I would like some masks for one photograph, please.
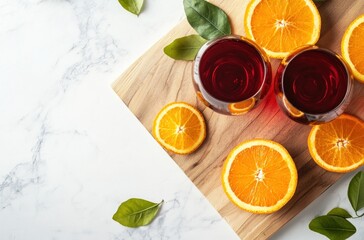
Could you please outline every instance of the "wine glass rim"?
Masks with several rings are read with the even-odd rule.
[[[198,77],[198,83],[199,81],[204,88],[207,95],[215,101],[219,102],[223,104],[229,104],[242,102],[255,97],[260,94],[266,82],[269,77],[268,74],[269,74],[270,62],[269,58],[263,49],[259,46],[253,41],[242,36],[238,35],[230,34],[232,35],[226,35],[206,42],[199,50],[195,58],[193,65],[193,72],[194,78]],[[215,97],[210,94],[206,89],[200,77],[200,71],[199,67],[201,58],[208,49],[220,41],[225,40],[238,40],[247,44],[253,47],[256,51],[260,57],[261,62],[264,67],[264,78],[258,90],[252,95],[246,98],[242,99],[238,101],[225,101]]]
[[[318,51],[325,52],[337,58],[342,65],[344,67],[347,78],[347,85],[345,94],[338,105],[337,105],[332,109],[325,112],[317,113],[312,113],[304,111],[297,107],[286,97],[286,100],[294,107],[301,112],[305,114],[308,114],[312,116],[319,116],[327,114],[333,112],[335,112],[342,107],[342,105],[346,103],[351,94],[353,85],[352,82],[352,75],[345,60],[338,54],[335,52],[329,49],[319,47],[315,45],[307,45],[309,46],[304,46],[299,48],[295,51],[287,56],[281,61],[285,63],[285,65],[286,65],[282,72],[281,79],[282,88],[283,96],[286,96],[284,87],[284,79],[285,73],[290,63],[298,56],[308,51]],[[286,60],[289,59],[288,61]]]

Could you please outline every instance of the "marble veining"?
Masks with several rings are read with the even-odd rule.
[[[222,238],[237,239],[236,235],[176,165],[153,140],[112,91],[110,84],[128,65],[183,17],[181,10],[171,22],[165,23],[162,17],[174,16],[167,8],[158,8],[163,15],[156,20],[156,13],[151,12],[152,7],[147,5],[144,16],[138,18],[122,10],[117,1],[55,1],[45,0],[37,1],[5,0],[0,3],[1,26],[0,31],[0,71],[2,75],[0,93],[2,97],[0,109],[4,114],[0,121],[0,146],[3,146],[0,155],[0,206],[0,239],[159,239]],[[150,226],[137,229],[124,228],[111,219],[119,204],[129,198],[138,196],[151,200],[164,198],[165,202],[159,215]],[[135,150],[142,146],[144,150],[136,158]],[[163,0],[155,3],[157,7],[163,5]],[[129,136],[136,136],[132,142]],[[175,2],[166,6],[176,6]],[[161,28],[156,28],[156,21]]]
[[[67,55],[74,54],[78,59],[64,69],[61,77],[55,81],[49,92],[49,97],[33,109],[19,120],[19,125],[31,121],[27,127],[32,128],[38,128],[35,138],[35,143],[31,149],[32,155],[29,161],[17,164],[5,177],[0,186],[0,194],[5,196],[1,197],[0,207],[5,208],[17,195],[21,194],[22,189],[31,184],[36,184],[41,181],[41,177],[38,172],[42,161],[41,157],[43,144],[47,134],[52,134],[49,131],[50,125],[48,122],[48,117],[52,110],[63,99],[66,92],[73,85],[82,80],[82,76],[88,73],[88,70],[93,66],[99,66],[107,68],[111,64],[115,63],[118,50],[114,40],[110,36],[103,34],[103,30],[108,28],[103,27],[103,21],[99,21],[91,17],[97,8],[103,5],[100,2],[98,7],[97,1],[57,1],[64,4],[60,6],[52,1],[16,1],[12,3],[9,1],[8,5],[10,10],[6,12],[9,17],[9,23],[17,22],[11,14],[18,16],[16,8],[29,11],[44,8],[49,11],[58,11],[59,6],[63,10],[69,7],[75,18],[76,22],[70,22],[71,26],[75,23],[78,37],[78,40],[71,45],[68,51],[63,54]],[[24,22],[20,21],[19,25],[12,27],[3,33],[4,34],[10,31],[22,30],[19,26],[26,27]],[[63,56],[57,57],[54,68],[61,64]],[[54,25],[48,27],[57,28],[61,28],[61,25]],[[39,34],[46,34],[44,31]],[[125,50],[120,51],[124,54]]]

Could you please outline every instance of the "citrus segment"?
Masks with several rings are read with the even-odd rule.
[[[204,119],[201,113],[196,108],[186,103],[180,102],[176,102],[167,105],[159,112],[154,121],[153,130],[153,135],[158,142],[166,149],[179,154],[187,154],[196,150],[202,143],[206,135],[206,128]]]
[[[289,102],[285,96],[283,96],[282,99],[282,101],[286,109],[290,114],[293,118],[294,117],[298,118],[303,116],[304,114],[304,113],[297,109]]]
[[[228,108],[231,114],[234,115],[240,115],[246,113],[252,109],[255,105],[255,98],[250,98],[250,99],[240,102],[236,103],[233,103],[229,104]]]
[[[285,148],[279,144],[273,141],[256,139],[244,142],[240,144],[231,151],[224,163],[222,174],[222,181],[224,190],[231,201],[239,207],[247,211],[255,213],[271,213],[276,211],[283,207],[291,198],[294,194],[297,183],[297,171],[294,163],[291,157]]]
[[[321,20],[320,15],[314,3],[310,0],[252,0],[248,5],[246,10],[244,26],[247,37],[255,41],[258,45],[262,46],[269,56],[275,58],[283,58],[295,49],[304,45],[314,45],[319,39],[321,27]]]
[[[364,15],[361,15],[355,20],[350,24],[343,37],[341,45],[341,49],[343,57],[346,61],[352,70],[353,74],[357,80],[358,80],[364,84],[364,40],[363,42],[364,36]]]
[[[348,172],[356,169],[364,164],[364,122],[353,116],[346,114],[344,114],[329,123],[314,126],[311,131],[308,138],[308,147],[313,160],[320,166],[328,171],[337,172]]]
[[[210,105],[210,103],[205,99],[200,91],[197,91],[197,97],[204,105],[209,107]]]

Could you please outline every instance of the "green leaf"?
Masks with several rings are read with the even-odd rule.
[[[356,212],[363,208],[364,206],[364,172],[358,172],[353,178],[350,183],[348,189],[348,197],[351,204],[353,208]]]
[[[164,48],[164,53],[170,57],[177,60],[194,60],[194,59],[202,45],[208,41],[204,39],[198,35],[190,35],[188,36],[176,39],[174,41]]]
[[[118,0],[122,7],[128,11],[136,15],[139,15],[141,11],[144,1],[145,0]]]
[[[206,39],[210,40],[215,39],[218,37],[231,34],[231,28],[227,14],[222,10],[216,6],[206,1],[202,0],[183,0],[184,7],[188,22],[197,32],[201,36]]]
[[[348,238],[353,235],[356,231],[356,230],[355,226],[350,223],[349,221],[342,217],[326,215],[327,216],[320,216],[315,218],[310,222],[309,227],[311,230],[326,236],[327,237],[331,240],[343,240]]]
[[[131,198],[120,205],[117,211],[113,216],[113,220],[118,221],[121,225],[134,228],[136,227],[148,225],[155,217],[164,201],[163,200],[159,203],[155,203],[142,199],[135,198]]]
[[[352,217],[346,210],[342,208],[341,208],[338,207],[334,208],[326,214],[328,215],[341,217],[346,218],[352,218]]]

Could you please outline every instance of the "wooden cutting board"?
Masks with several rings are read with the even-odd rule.
[[[319,167],[312,161],[308,151],[306,142],[310,127],[298,124],[288,119],[278,108],[272,91],[265,101],[256,109],[245,115],[236,117],[217,114],[199,102],[196,97],[192,83],[192,62],[175,61],[164,55],[163,48],[175,39],[190,34],[194,32],[185,19],[173,29],[133,64],[113,83],[113,89],[147,129],[150,133],[154,117],[165,104],[174,101],[184,101],[198,107],[202,112],[207,122],[207,139],[198,151],[190,155],[182,156],[170,153],[170,155],[193,182],[227,221],[242,239],[267,239],[341,177],[341,175],[327,172]],[[231,149],[241,141],[254,138],[263,138],[277,141],[286,147],[294,159],[299,172],[298,188],[294,197],[284,208],[274,214],[266,215],[252,214],[239,209],[227,199],[223,191],[220,180],[221,168],[224,160]],[[339,0],[328,0],[318,7],[322,17],[322,34],[318,45],[339,52],[341,38],[344,31],[352,20],[364,12],[364,0],[345,1]],[[248,0],[212,0],[213,3],[219,6],[227,12],[233,25],[233,34],[244,35],[243,17]],[[347,112],[354,114],[364,120],[364,84],[355,83],[354,98]],[[274,73],[278,64],[278,60],[272,60]]]

